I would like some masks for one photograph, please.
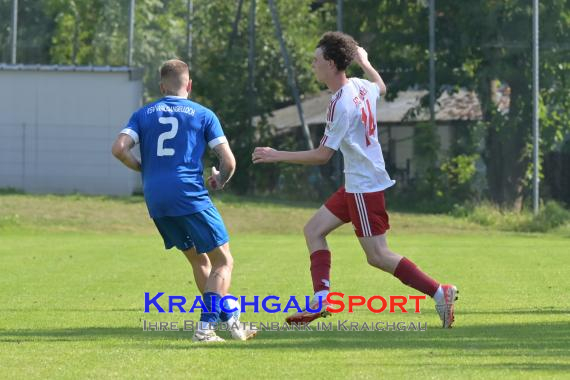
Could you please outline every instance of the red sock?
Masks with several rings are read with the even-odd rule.
[[[310,255],[311,265],[311,275],[313,283],[314,292],[325,290],[329,291],[330,287],[330,275],[331,259],[331,255],[330,251],[326,250],[317,250]]]
[[[394,272],[394,276],[398,278],[403,283],[431,297],[435,294],[439,286],[439,283],[420,270],[413,262],[404,257],[398,264]]]

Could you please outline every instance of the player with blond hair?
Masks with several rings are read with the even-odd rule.
[[[207,147],[213,150],[219,159],[219,171],[214,167],[207,182],[213,190],[222,190],[235,171],[236,162],[218,119],[210,109],[188,99],[192,86],[189,69],[186,63],[176,59],[165,62],[160,69],[160,88],[164,97],[146,105],[134,112],[125,128],[121,131],[113,146],[112,152],[125,166],[142,173],[143,191],[149,213],[164,241],[166,250],[175,247],[182,251],[191,264],[197,286],[202,294],[207,311],[202,312],[199,326],[193,337],[193,341],[206,342],[224,341],[210,328],[221,321],[231,323],[233,339],[246,340],[251,338],[257,333],[230,319],[232,314],[223,312],[220,301],[229,291],[233,266],[233,259],[229,246],[229,237],[221,216],[209,197],[203,178],[202,157]],[[140,144],[141,161],[130,151],[136,144]],[[226,310],[231,309],[225,304]]]

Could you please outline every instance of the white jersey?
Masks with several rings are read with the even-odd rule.
[[[327,110],[326,121],[326,128],[320,144],[335,150],[341,149],[344,159],[345,188],[348,193],[367,193],[381,191],[392,186],[395,182],[389,176],[386,170],[381,147],[378,137],[376,115],[376,104],[379,97],[379,89],[376,84],[366,80],[357,78],[350,78],[348,82],[334,94]]]

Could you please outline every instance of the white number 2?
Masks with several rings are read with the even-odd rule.
[[[163,146],[165,141],[173,138],[176,136],[178,129],[178,120],[174,117],[161,117],[157,120],[162,124],[170,124],[172,127],[170,131],[164,132],[160,134],[158,138],[157,149],[157,156],[172,156],[175,154],[175,150],[172,148],[164,148]]]

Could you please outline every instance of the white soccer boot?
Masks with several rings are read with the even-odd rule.
[[[244,341],[252,339],[257,335],[258,329],[251,326],[248,327],[246,323],[241,323],[239,320],[232,318],[228,323],[230,327],[230,332],[233,339],[236,340]]]
[[[445,285],[441,285],[444,295],[441,301],[437,303],[435,307],[438,314],[442,322],[442,328],[452,328],[454,321],[454,302],[458,299],[458,295],[459,291],[457,290],[456,286],[447,284]]]
[[[226,341],[222,338],[216,335],[216,333],[212,330],[207,331],[197,330],[193,336],[192,338],[192,342],[224,342]]]

